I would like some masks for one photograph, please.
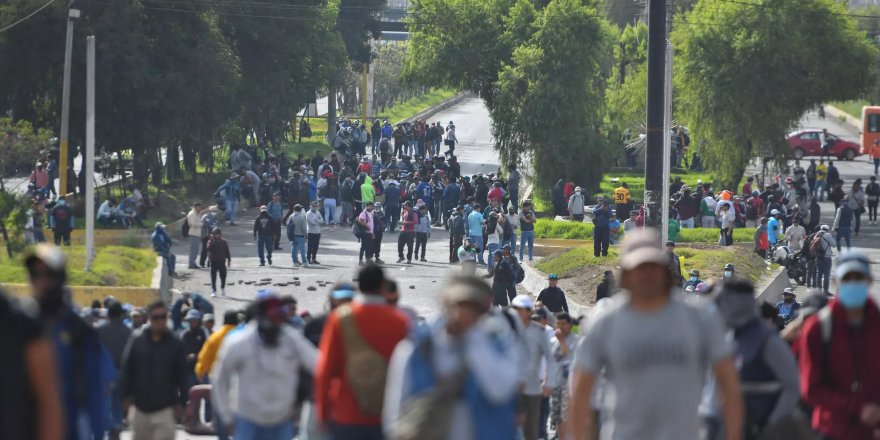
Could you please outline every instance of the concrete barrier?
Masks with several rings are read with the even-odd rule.
[[[172,299],[169,291],[174,284],[165,267],[164,259],[157,257],[157,265],[153,273],[153,278],[149,287],[96,286],[70,286],[72,297],[74,304],[84,307],[88,306],[94,300],[102,301],[108,296],[112,296],[121,302],[140,307],[146,306],[160,298],[170,304]],[[0,284],[0,286],[11,294],[18,296],[32,296],[31,286],[26,284]]]
[[[837,119],[859,131],[861,131],[862,127],[861,120],[848,114],[848,113],[831,105],[825,104],[825,109],[827,116]]]
[[[771,275],[762,279],[756,286],[756,299],[758,303],[765,301],[774,305],[781,300],[780,293],[786,288],[791,286],[791,281],[785,268],[781,267],[773,271]]]
[[[430,107],[427,109],[411,117],[401,121],[398,123],[413,122],[418,119],[423,119],[427,121],[429,119],[434,115],[459,103],[470,96],[470,94],[466,92],[462,92],[440,103]]]

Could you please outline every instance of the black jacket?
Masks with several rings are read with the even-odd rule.
[[[564,311],[567,312],[569,311],[566,298],[564,292],[558,287],[547,287],[539,293],[537,300],[543,303],[551,313],[556,313]]]
[[[149,329],[144,329],[140,334],[130,340],[123,357],[122,386],[123,397],[132,399],[134,406],[145,413],[154,412],[177,405],[185,405],[188,399],[187,390],[187,374],[184,344],[173,336],[169,330],[159,341],[152,341]]]
[[[255,221],[253,231],[255,239],[258,235],[264,237],[273,237],[275,230],[275,220],[271,218],[267,212],[261,212]]]

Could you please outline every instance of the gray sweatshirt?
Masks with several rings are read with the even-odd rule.
[[[288,224],[293,224],[293,236],[305,236],[307,233],[307,223],[305,215],[301,212],[295,212],[288,218]]]
[[[553,388],[556,384],[557,378],[557,364],[545,327],[535,322],[531,322],[520,334],[522,343],[523,361],[523,394],[529,396],[542,395],[542,385]],[[547,366],[544,376],[541,375],[541,365],[543,359]]]

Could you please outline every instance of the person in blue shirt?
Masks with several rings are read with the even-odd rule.
[[[416,199],[422,199],[426,206],[430,207],[434,205],[432,205],[432,194],[433,188],[426,175],[417,186],[416,189]]]
[[[796,299],[796,295],[792,288],[789,287],[784,289],[782,293],[783,300],[776,304],[777,315],[782,318],[785,324],[787,324],[798,317],[801,305]]]
[[[393,131],[394,130],[392,126],[389,122],[388,120],[385,120],[381,130],[381,134],[382,138],[390,139],[392,137]]]
[[[458,203],[460,198],[461,192],[459,187],[454,179],[450,179],[448,184],[444,189],[442,195],[443,204],[442,205],[442,209],[443,225],[447,224],[452,212]]]
[[[165,225],[161,222],[157,222],[154,231],[151,235],[151,241],[153,249],[157,254],[165,259],[165,261],[169,275],[174,276],[175,274],[175,268],[176,256],[171,251],[172,240],[165,230]]]
[[[241,192],[241,187],[239,183],[240,176],[233,174],[219,187],[215,193],[215,196],[219,196],[222,191],[225,203],[224,220],[228,220],[231,225],[235,225],[235,220]]]
[[[768,242],[771,248],[777,244],[778,238],[782,235],[781,231],[781,227],[779,221],[781,214],[779,210],[773,209],[770,214],[771,214],[768,220],[767,226]]]
[[[272,194],[272,201],[267,206],[267,210],[270,217],[275,221],[274,244],[274,250],[281,250],[280,244],[281,232],[281,228],[283,212],[285,206],[281,200],[281,195],[279,191]]]
[[[477,250],[478,262],[481,264],[485,264],[483,253],[484,246],[483,245],[483,240],[482,229],[484,218],[480,210],[480,205],[476,202],[473,207],[473,210],[467,217],[468,234],[471,242],[477,247],[478,251]]]
[[[600,196],[598,200],[598,204],[593,207],[593,219],[594,229],[593,233],[594,245],[594,257],[608,256],[608,251],[610,240],[610,224],[611,210],[604,196]]]

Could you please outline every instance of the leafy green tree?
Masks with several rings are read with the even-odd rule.
[[[35,130],[31,124],[23,120],[14,121],[7,117],[0,117],[0,192],[5,192],[4,178],[17,171],[29,172],[36,161],[41,151],[48,149],[52,135],[51,131],[44,129]]]
[[[497,146],[504,161],[531,155],[537,186],[542,189],[548,189],[560,178],[575,180],[584,185],[596,187],[612,157],[608,142],[601,132],[601,122],[604,115],[604,99],[596,84],[600,81],[600,65],[613,35],[606,22],[596,17],[596,8],[579,0],[552,0],[539,14],[535,26],[535,32],[526,44],[520,46],[514,51],[512,63],[503,67],[497,82],[498,93],[495,104],[490,109]]]
[[[627,25],[618,36],[616,45],[614,49],[614,67],[611,72],[610,85],[606,93],[606,99],[608,112],[606,126],[609,131],[609,139],[616,140],[621,139],[627,130],[634,134],[643,129],[646,119],[646,102],[647,72],[646,68],[647,52],[647,27],[643,22],[633,26]]]
[[[724,186],[731,187],[738,183],[749,161],[758,154],[782,160],[788,153],[783,137],[799,120],[804,112],[823,102],[856,98],[871,85],[876,67],[877,51],[846,13],[845,6],[832,0],[773,0],[755,1],[756,6],[719,0],[701,0],[684,19],[694,25],[678,26],[672,35],[676,44],[676,107],[696,138],[706,140],[700,152],[706,166]]]

